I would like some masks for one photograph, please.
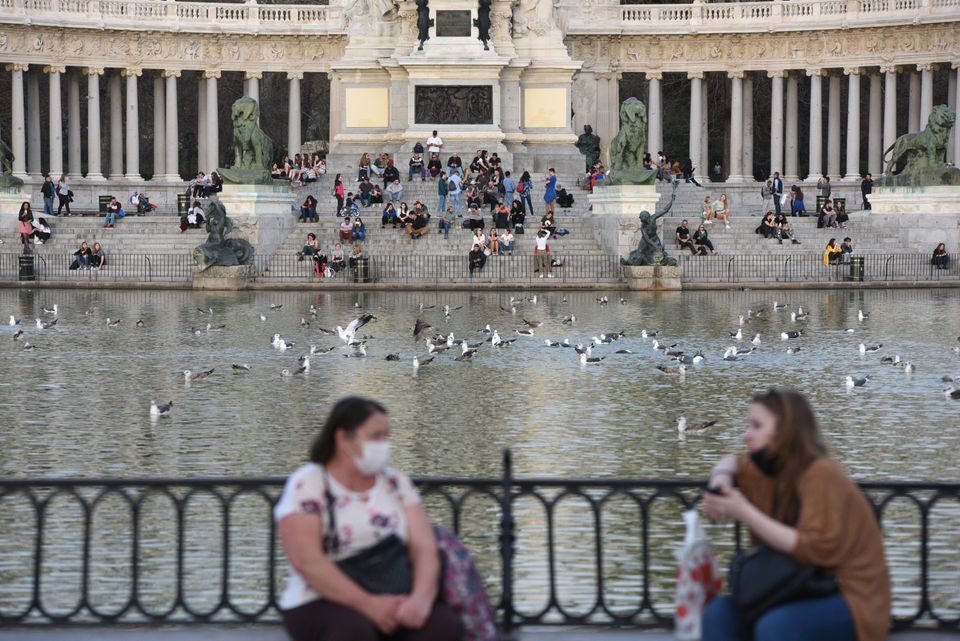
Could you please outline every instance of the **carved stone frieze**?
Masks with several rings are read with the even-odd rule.
[[[341,57],[346,40],[345,36],[298,36],[163,34],[120,31],[101,31],[3,25],[0,29],[0,61],[44,66],[53,62],[67,66],[116,68],[121,66],[151,69],[211,69],[246,71],[287,71],[299,69],[310,72],[325,72],[330,64]]]

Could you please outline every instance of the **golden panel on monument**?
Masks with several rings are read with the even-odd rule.
[[[489,85],[416,85],[415,90],[415,108],[414,119],[416,124],[466,124],[470,125],[485,124],[493,124],[493,87]]]
[[[435,21],[437,37],[470,37],[472,25],[471,22],[471,12],[468,10],[437,10]]]

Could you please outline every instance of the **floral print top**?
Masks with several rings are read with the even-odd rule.
[[[397,535],[403,542],[408,540],[408,527],[404,507],[421,503],[419,495],[408,476],[390,468],[378,476],[373,487],[367,492],[354,492],[344,487],[318,464],[310,463],[300,468],[288,478],[283,493],[274,509],[274,519],[278,522],[286,516],[299,513],[316,514],[323,520],[324,540],[320,543],[332,560],[337,561],[347,558],[373,546],[391,534]],[[290,566],[288,585],[280,601],[280,609],[291,609],[320,598],[320,594],[308,586],[304,578]],[[336,532],[329,532],[330,526],[327,505],[328,490],[335,503]]]

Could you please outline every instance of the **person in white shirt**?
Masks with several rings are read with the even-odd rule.
[[[513,245],[515,237],[510,231],[509,229],[505,229],[500,236],[500,251],[501,255],[505,250],[511,257],[513,254]]]
[[[433,130],[431,136],[427,139],[426,143],[428,147],[428,153],[440,153],[442,147],[444,143],[442,139],[438,134],[437,130]]]
[[[535,247],[534,252],[536,261],[535,264],[539,273],[539,278],[544,278],[545,273],[549,279],[554,277],[551,271],[551,259],[549,253],[549,249],[548,240],[551,234],[549,230],[541,228],[535,239]]]

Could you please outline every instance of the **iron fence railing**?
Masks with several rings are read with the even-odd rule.
[[[75,256],[66,254],[0,254],[0,280],[21,280],[83,282],[125,282],[138,283],[190,281],[193,276],[193,260],[190,254],[108,254],[101,269],[70,269]]]
[[[724,283],[779,282],[799,282],[822,283],[853,281],[877,282],[916,281],[960,281],[960,265],[952,259],[946,269],[939,269],[933,265],[929,254],[874,254],[856,255],[847,263],[823,265],[821,253],[781,255],[731,255],[697,256],[677,254],[683,269],[682,281],[687,282],[720,282]],[[862,267],[862,279],[859,274]]]
[[[364,277],[371,282],[404,284],[489,283],[502,283],[506,284],[539,280],[540,275],[533,255],[488,256],[484,268],[471,272],[467,255],[440,255],[410,254],[406,255],[379,255],[368,257],[361,276],[350,264],[332,277],[332,282],[363,282]],[[562,283],[585,283],[619,281],[621,277],[621,267],[617,255],[566,255],[552,254],[551,281]],[[324,282],[315,275],[313,261],[308,257],[301,261],[296,254],[278,254],[268,257],[258,255],[256,264],[258,277],[264,280],[311,281]]]
[[[21,624],[275,622],[286,569],[271,512],[283,487],[284,479],[6,479],[0,479],[0,626]],[[628,479],[580,480],[516,478],[507,450],[500,479],[418,479],[430,517],[453,528],[475,552],[506,632],[525,624],[663,627],[672,624],[676,563],[673,554],[683,540],[682,511],[697,504],[701,485],[697,481]],[[894,624],[899,628],[925,627],[960,630],[960,483],[870,482],[860,484],[882,524],[894,588]],[[732,525],[707,525],[716,550],[726,560],[741,545],[741,531]]]

